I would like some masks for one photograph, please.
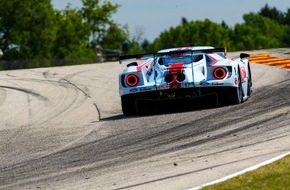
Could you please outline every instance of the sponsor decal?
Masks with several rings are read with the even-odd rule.
[[[211,84],[205,81],[201,81],[200,84],[202,86],[207,86]]]
[[[140,91],[147,91],[152,90],[152,87],[142,87],[141,86]]]
[[[183,82],[183,87],[187,88],[191,87],[194,87],[194,84],[193,83],[185,82],[184,84]]]
[[[167,85],[161,85],[156,87],[158,88],[156,89],[160,90],[169,89],[169,86]]]
[[[225,84],[221,82],[220,82],[215,82],[210,85],[216,86],[223,85]]]
[[[179,47],[181,48],[176,48],[176,51],[187,50],[191,50],[193,48],[191,47]]]
[[[242,82],[245,82],[246,80],[246,73],[247,75],[246,70],[244,66],[241,66],[240,69],[241,78]]]
[[[132,88],[131,87],[130,92],[137,92],[139,90],[136,88]]]

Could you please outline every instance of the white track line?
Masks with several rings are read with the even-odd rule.
[[[216,184],[227,180],[238,176],[250,171],[252,171],[268,164],[272,163],[289,155],[290,155],[290,152],[288,152],[286,153],[271,159],[263,162],[259,164],[253,166],[245,169],[243,170],[230,175],[219,179],[202,185],[200,186],[189,189],[187,190],[198,190],[204,187]]]

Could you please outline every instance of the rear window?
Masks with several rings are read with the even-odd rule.
[[[164,65],[168,66],[174,63],[182,63],[186,65],[187,64],[189,64],[193,62],[197,62],[203,59],[203,54],[199,54],[195,55],[189,56],[171,57],[165,57],[159,58],[163,60],[163,63]],[[161,62],[162,62],[162,61],[158,61]]]

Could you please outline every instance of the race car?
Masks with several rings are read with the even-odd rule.
[[[139,112],[139,101],[156,101],[156,102],[181,99],[197,99],[202,97],[206,97],[217,100],[217,105],[225,105],[238,104],[245,101],[250,97],[252,84],[251,71],[248,58],[250,55],[242,52],[240,56],[232,59],[226,57],[226,48],[215,48],[211,46],[195,46],[193,47],[180,47],[161,50],[156,53],[129,55],[121,55],[119,58],[120,63],[126,61],[130,61],[127,66],[119,75],[119,89],[121,100],[122,110],[125,115],[132,115]]]

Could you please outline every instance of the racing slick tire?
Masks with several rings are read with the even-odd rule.
[[[227,98],[225,100],[225,104],[229,105],[240,104],[242,102],[243,98],[243,92],[241,79],[240,75],[240,71],[238,71],[238,87],[236,87],[228,89],[227,94],[227,96],[223,98]]]
[[[249,74],[248,78],[247,91],[247,96],[250,97],[252,92],[251,88],[252,86],[252,81],[251,70],[249,62],[248,65],[248,76]]]
[[[123,114],[127,116],[133,115],[137,113],[136,105],[135,100],[135,98],[131,95],[124,95],[122,96],[121,97],[121,103]]]

